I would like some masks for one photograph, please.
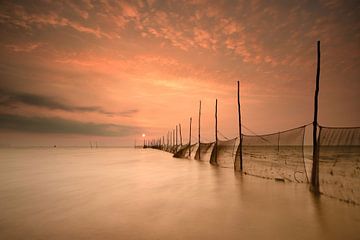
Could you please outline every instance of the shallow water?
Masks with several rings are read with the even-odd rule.
[[[231,169],[214,167],[207,163],[193,160],[175,159],[168,153],[156,150],[105,148],[92,149],[86,148],[37,148],[19,149],[0,149],[0,239],[358,239],[360,226],[360,207],[325,197],[315,198],[309,193],[307,184],[284,183],[248,176],[242,176]]]

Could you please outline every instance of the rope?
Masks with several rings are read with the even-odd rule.
[[[243,127],[254,134],[255,136],[259,137],[263,140],[269,143],[271,142],[269,141],[261,136],[261,135],[256,134],[255,132],[248,128],[243,124],[242,125]]]

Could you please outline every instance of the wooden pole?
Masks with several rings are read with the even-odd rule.
[[[240,171],[243,171],[243,166],[242,149],[243,140],[242,133],[242,128],[241,117],[240,100],[240,83],[241,82],[237,81],[238,92],[237,93],[238,110],[239,126],[239,150],[240,164],[239,162]],[[237,168],[235,165],[235,169]]]
[[[173,146],[177,146],[175,144],[175,129],[173,129]]]
[[[178,143],[178,127],[176,124],[176,139],[175,143],[177,144],[175,144],[177,147]]]
[[[215,150],[214,154],[214,158],[215,158],[213,163],[217,165],[217,151],[218,137],[217,132],[218,134],[217,118],[217,104],[218,102],[216,98],[215,109],[215,143],[214,150]]]
[[[182,147],[182,135],[181,128],[181,124],[179,124],[179,128],[180,140],[180,144]]]
[[[200,152],[201,148],[200,150],[201,136],[200,132],[201,120],[201,99],[200,102],[199,109],[199,113],[198,128],[198,146],[199,144],[198,148],[199,154],[198,153],[199,160],[201,159],[200,156]]]
[[[191,131],[192,119],[190,116],[190,120],[189,135],[189,157],[191,157]]]
[[[312,170],[311,181],[311,185],[310,189],[316,194],[320,194],[319,185],[319,148],[317,138],[318,115],[318,96],[319,92],[320,70],[320,41],[317,41],[317,65],[316,84],[314,100],[314,111],[313,132],[313,161]]]

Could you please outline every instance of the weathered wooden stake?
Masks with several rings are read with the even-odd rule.
[[[240,171],[243,171],[243,166],[242,149],[243,140],[242,131],[241,115],[240,102],[240,83],[241,82],[237,81],[238,93],[237,92],[238,109],[239,127],[239,148],[240,166]],[[235,166],[235,169],[237,169],[237,166]]]
[[[191,134],[192,120],[191,116],[190,118],[190,122],[189,133],[189,157],[191,157],[191,136],[192,138]]]
[[[318,96],[319,92],[320,70],[320,41],[317,41],[317,65],[316,84],[314,100],[314,111],[313,132],[313,163],[312,167],[311,184],[310,190],[316,194],[320,194],[319,185],[319,149],[317,137],[318,115]]]
[[[173,146],[177,146],[175,144],[175,129],[173,129]]]
[[[175,144],[177,147],[178,143],[178,127],[176,124],[176,139],[175,143],[177,144]]]
[[[181,128],[181,124],[179,124],[179,128],[180,140],[180,144],[182,147],[182,135]]]
[[[215,158],[213,164],[217,164],[217,152],[218,148],[217,150],[218,142],[218,132],[217,117],[217,104],[218,102],[216,98],[215,109],[215,142],[214,151],[215,149],[214,156]]]
[[[198,152],[199,152],[198,156],[199,160],[201,159],[200,154],[201,150],[200,152],[201,148],[200,149],[201,140],[201,136],[200,132],[201,120],[201,99],[200,102],[199,109],[199,113],[198,128]]]

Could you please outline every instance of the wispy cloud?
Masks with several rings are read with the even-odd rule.
[[[23,104],[28,105],[45,108],[51,110],[61,110],[71,112],[92,112],[109,115],[116,115],[126,117],[130,117],[134,114],[138,112],[138,110],[134,109],[116,112],[106,111],[102,107],[96,106],[75,106],[61,101],[52,97],[40,95],[29,93],[17,92],[13,92],[0,89],[0,105],[5,106],[15,107],[19,104]]]
[[[142,130],[136,127],[124,125],[86,122],[82,122],[60,118],[34,117],[30,117],[17,115],[7,114],[0,114],[0,129],[4,130],[8,130],[22,132],[36,133],[59,134],[73,134],[84,135],[101,136],[122,137],[132,135],[140,132]]]
[[[41,43],[26,43],[24,44],[12,44],[6,45],[6,49],[7,48],[14,52],[24,52],[28,53],[33,51],[34,50],[38,48],[43,44]]]

